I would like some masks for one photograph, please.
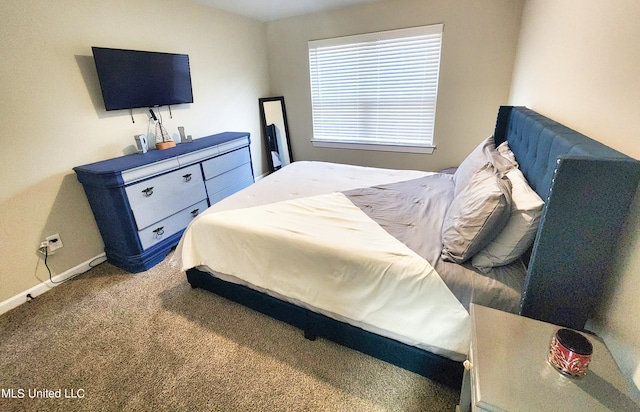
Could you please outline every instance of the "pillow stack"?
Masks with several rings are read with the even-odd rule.
[[[442,236],[443,240],[443,248],[442,255],[443,259],[457,263],[462,263],[467,260],[492,240],[496,232],[501,230],[506,223],[509,216],[511,205],[511,185],[508,179],[501,177],[491,163],[485,163],[471,178],[467,185],[455,196],[444,220]]]
[[[508,264],[519,258],[533,243],[544,203],[537,194],[528,184],[506,142],[496,148],[493,137],[489,137],[474,149],[455,172],[454,177],[455,186],[454,199],[445,217],[442,232],[443,246],[442,259],[460,264],[470,259],[474,267],[483,272],[488,272],[491,268]]]

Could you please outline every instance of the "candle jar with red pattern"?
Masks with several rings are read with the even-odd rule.
[[[562,328],[557,331],[552,338],[550,344],[548,361],[552,366],[565,375],[576,377],[580,377],[585,375],[590,361],[593,349],[591,342],[583,335],[570,329]]]

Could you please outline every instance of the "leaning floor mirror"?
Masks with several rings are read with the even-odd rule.
[[[270,172],[277,170],[291,163],[293,159],[290,143],[290,139],[287,121],[284,96],[274,97],[260,98],[259,102],[262,131],[268,152],[267,157]]]

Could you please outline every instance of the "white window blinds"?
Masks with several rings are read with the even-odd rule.
[[[443,24],[427,26],[308,42],[310,69],[314,144],[323,142],[362,145],[381,145],[390,150],[399,146],[420,148],[433,146],[433,140]]]

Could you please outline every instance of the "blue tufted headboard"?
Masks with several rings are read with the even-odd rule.
[[[577,329],[583,329],[586,321],[593,315],[599,300],[604,280],[612,268],[614,258],[618,255],[617,244],[640,181],[640,162],[610,148],[525,107],[503,106],[499,109],[494,136],[496,146],[506,140],[514,153],[522,171],[531,186],[546,202],[530,258],[520,306],[520,314],[541,320]]]

